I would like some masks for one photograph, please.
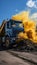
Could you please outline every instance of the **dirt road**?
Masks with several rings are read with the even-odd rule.
[[[35,64],[31,62],[26,60],[26,58],[30,60],[34,60],[35,62],[37,62],[37,54],[29,53],[28,52],[19,52],[19,51],[13,51],[13,49],[8,49],[8,50],[2,48],[0,49],[0,65],[37,65],[37,64]],[[18,55],[18,56],[15,55]],[[20,56],[18,57],[18,56]],[[25,59],[23,60],[23,59]]]
[[[0,65],[31,65],[31,64],[25,61],[23,61],[23,60],[12,55],[5,51],[0,51]]]

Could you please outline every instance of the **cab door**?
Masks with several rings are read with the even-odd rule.
[[[12,36],[12,30],[11,23],[12,22],[8,21],[5,26],[5,35]]]

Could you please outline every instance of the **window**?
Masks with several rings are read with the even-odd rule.
[[[19,22],[15,23],[17,25],[15,26],[22,27],[23,27],[23,24]]]
[[[7,28],[11,28],[11,22],[7,22]]]
[[[7,28],[9,28],[9,22],[7,22]]]

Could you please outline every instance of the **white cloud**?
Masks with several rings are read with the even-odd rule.
[[[31,18],[33,19],[37,19],[37,13],[33,13],[35,14],[32,14]]]
[[[31,15],[30,18],[36,22],[37,25],[37,13],[35,13]]]
[[[37,8],[36,1],[37,3],[37,1],[29,0],[28,1],[26,4],[28,7],[33,8],[31,7]]]
[[[37,5],[36,5],[33,7],[37,8]]]

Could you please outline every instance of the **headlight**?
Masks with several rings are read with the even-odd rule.
[[[21,24],[19,24],[19,27],[23,27],[23,25]]]

